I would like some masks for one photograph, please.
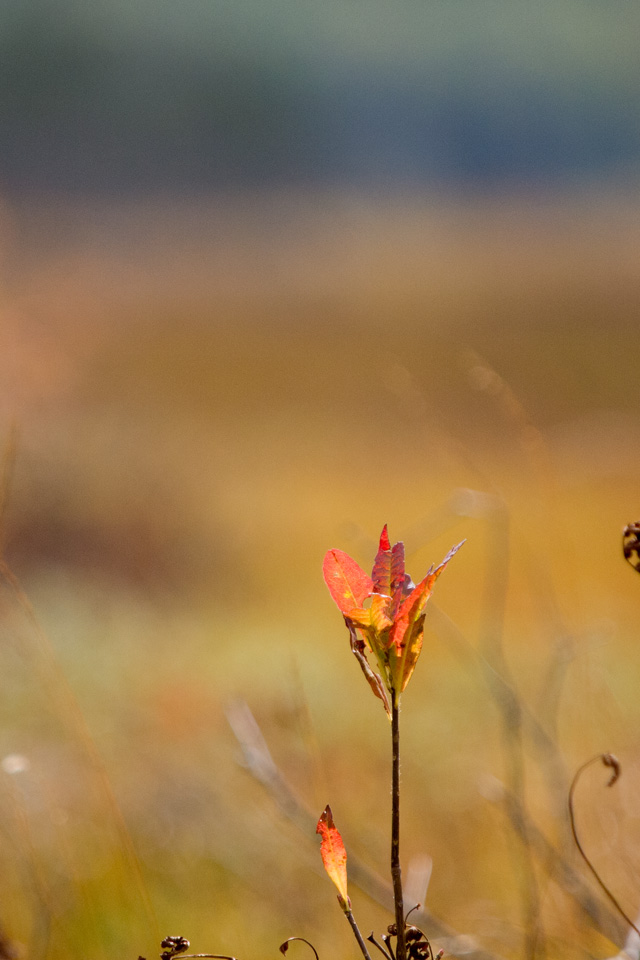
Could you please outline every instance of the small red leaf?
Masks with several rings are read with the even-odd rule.
[[[428,574],[413,590],[401,605],[396,616],[393,628],[390,635],[390,641],[395,647],[398,658],[402,657],[407,637],[410,633],[414,623],[422,613],[432,590],[436,578],[434,574]]]
[[[381,546],[376,555],[372,572],[373,590],[379,594],[390,595],[391,569],[392,554],[390,549],[383,549]]]
[[[346,851],[342,838],[334,823],[331,809],[328,804],[320,817],[317,826],[316,833],[321,835],[321,855],[326,872],[337,888],[340,902],[345,907],[350,903],[347,892]]]
[[[323,564],[323,573],[325,581],[333,599],[342,613],[347,616],[353,609],[362,607],[365,600],[373,590],[373,583],[371,579],[349,555],[337,549],[327,551]]]
[[[465,541],[463,541],[451,549],[436,569],[431,571],[413,590],[400,607],[390,637],[391,644],[395,647],[399,668],[397,676],[400,692],[404,691],[414,670],[422,648],[425,616],[424,610],[437,578]]]
[[[403,601],[398,610],[389,641],[395,645],[398,657],[401,656],[416,620],[421,616],[437,579],[452,558],[466,541],[462,541],[451,549],[435,570],[431,570]]]
[[[413,588],[413,584],[410,577],[405,572],[405,554],[403,542],[399,542],[394,545],[392,552],[390,583],[390,592],[397,607]]]
[[[382,530],[380,538],[379,547],[380,551],[390,549],[390,543],[389,539],[388,534],[387,524],[385,524]]]

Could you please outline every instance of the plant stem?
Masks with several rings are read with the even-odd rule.
[[[363,938],[350,908],[344,911],[349,922],[365,960],[371,960],[370,956]]]
[[[396,951],[397,960],[406,960],[406,950],[403,896],[399,850],[400,818],[400,748],[399,725],[399,694],[393,690],[392,701],[392,812],[391,837],[391,871],[395,908],[395,919],[397,936]]]
[[[585,769],[600,760],[608,767],[612,768],[613,772],[607,786],[612,786],[619,778],[621,774],[621,769],[619,761],[614,755],[608,753],[596,755],[581,765],[575,774],[569,790],[568,801],[570,823],[574,841],[579,852],[600,886],[618,912],[640,937],[640,931],[638,927],[625,912],[616,898],[602,879],[585,851],[579,838],[575,822],[574,801],[574,794],[578,781]]]

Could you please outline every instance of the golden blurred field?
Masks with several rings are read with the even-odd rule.
[[[436,917],[496,957],[519,957],[537,915],[535,956],[570,960],[616,954],[625,936],[623,924],[603,917],[598,933],[574,900],[575,886],[531,838],[534,823],[608,915],[609,909],[571,845],[565,813],[567,782],[580,763],[603,749],[620,756],[624,777],[609,793],[604,770],[592,769],[580,786],[579,811],[585,844],[627,910],[635,916],[639,904],[640,762],[637,636],[640,578],[621,557],[621,529],[640,514],[636,464],[640,427],[637,375],[640,213],[636,194],[374,199],[338,193],[277,193],[121,204],[5,203],[1,216],[0,427],[7,440],[3,533],[6,560],[22,586],[3,585],[0,724],[0,925],[26,958],[151,958],[167,933],[189,936],[195,951],[229,952],[243,960],[273,955],[289,935],[312,939],[322,959],[355,956],[356,947],[321,868],[313,822],[329,800],[350,853],[387,878],[389,798],[387,723],[349,652],[347,635],[321,580],[321,557],[330,546],[345,549],[368,568],[382,523],[405,544],[414,580],[463,536],[468,542],[440,581],[427,619],[429,639],[403,703],[403,835],[405,874],[427,854],[434,863],[426,904]],[[240,718],[245,700],[298,804],[276,801],[244,766],[227,714]],[[350,893],[362,930],[384,930],[389,914],[354,886]],[[528,819],[523,837],[514,828],[513,790]],[[434,945],[463,957],[461,944],[434,936]]]

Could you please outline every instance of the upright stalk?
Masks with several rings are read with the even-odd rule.
[[[400,837],[400,749],[399,726],[399,694],[393,690],[391,710],[392,732],[392,814],[391,837],[391,870],[395,908],[395,919],[397,935],[396,954],[397,960],[406,960],[406,948],[403,895],[399,849]]]
[[[371,960],[371,958],[363,938],[350,908],[344,912],[352,929],[364,958],[364,960]]]

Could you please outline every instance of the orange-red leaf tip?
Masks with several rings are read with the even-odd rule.
[[[390,550],[390,543],[388,535],[388,525],[385,523],[381,533],[379,545],[379,550]]]

